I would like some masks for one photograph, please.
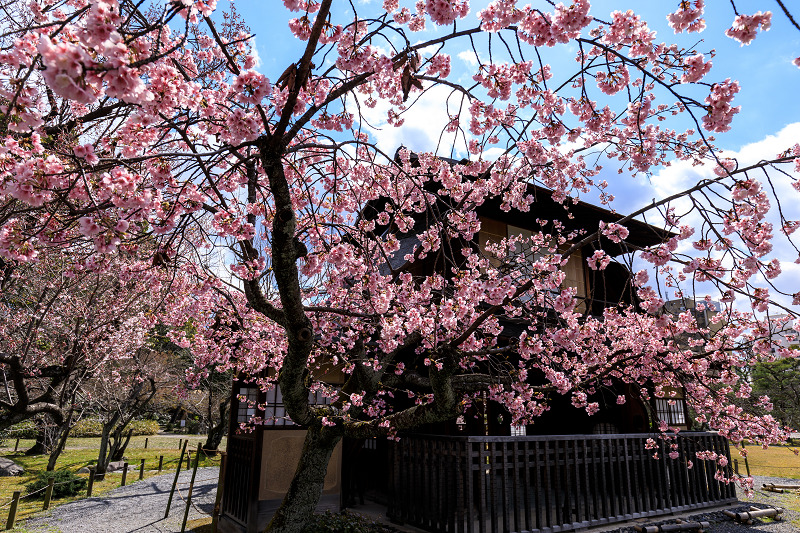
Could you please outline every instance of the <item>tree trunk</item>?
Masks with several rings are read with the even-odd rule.
[[[48,420],[44,421],[38,422],[39,428],[34,446],[27,450],[24,454],[30,456],[48,454],[52,449],[56,439],[55,435],[56,428],[51,426]]]
[[[50,455],[46,471],[53,471],[55,467],[58,458],[64,449],[69,435],[73,413],[71,410],[67,416],[66,420],[58,428],[57,442]]]
[[[208,455],[215,455],[223,438],[227,431],[229,423],[229,415],[230,399],[229,399],[219,404],[218,408],[220,417],[219,422],[210,428],[204,448]]]
[[[323,487],[329,461],[334,448],[341,439],[341,434],[335,433],[328,428],[309,428],[299,462],[294,476],[288,491],[281,504],[266,529],[266,533],[301,533],[312,516],[319,501]]]
[[[96,468],[96,475],[100,477],[95,479],[103,479],[108,465],[108,447],[111,428],[111,425],[107,424],[103,424]]]
[[[25,455],[28,456],[42,455],[47,453],[46,439],[45,430],[38,431],[35,443],[32,447],[25,451]]]
[[[131,438],[132,437],[133,429],[129,430],[123,443],[122,438],[122,430],[125,428],[121,428],[115,432],[113,439],[111,458],[112,461],[123,461],[124,453]]]

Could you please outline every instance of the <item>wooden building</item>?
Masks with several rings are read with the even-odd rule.
[[[601,404],[601,411],[593,417],[572,406],[568,397],[553,398],[551,409],[530,426],[511,427],[509,414],[499,405],[485,400],[473,403],[472,410],[455,421],[422,428],[392,444],[382,439],[342,440],[329,465],[320,509],[338,509],[362,503],[364,497],[386,504],[390,517],[431,531],[464,532],[566,531],[622,520],[720,504],[734,499],[733,488],[715,480],[715,468],[699,460],[688,470],[686,461],[663,460],[670,451],[678,449],[684,459],[696,450],[707,449],[729,456],[727,441],[712,434],[684,433],[674,442],[656,441],[655,448],[648,442],[659,419],[686,430],[690,423],[681,391],[674,391],[673,398],[642,401],[630,387],[621,383],[599,391],[590,399]],[[283,416],[281,397],[275,389],[265,394],[241,381],[234,386],[227,472],[220,525],[221,533],[261,532],[289,486],[306,432],[279,418],[246,434],[237,431],[254,413],[254,402],[268,405],[264,418]],[[582,202],[570,205],[570,216],[545,188],[529,186],[535,201],[531,213],[502,210],[499,200],[488,201],[479,208],[481,230],[473,246],[480,247],[504,237],[541,231],[537,220],[560,221],[566,231],[597,228],[600,222],[617,222],[623,217],[600,207]],[[585,258],[593,254],[595,242],[571,255],[565,267],[565,284],[576,288],[581,310],[599,316],[607,306],[637,305],[631,274],[620,262],[612,261],[602,275],[588,268]],[[662,242],[669,233],[643,222],[631,220],[624,223],[630,233],[623,245],[605,239],[601,246],[611,257]],[[529,324],[503,318],[504,336],[516,336]],[[402,249],[393,257],[402,257],[415,244],[413,235],[398,235]],[[433,260],[415,265],[418,276],[442,268]],[[367,205],[361,216],[368,217],[384,209],[379,200]],[[342,382],[344,377],[333,372],[325,381]],[[624,405],[616,404],[619,394],[628,397]]]

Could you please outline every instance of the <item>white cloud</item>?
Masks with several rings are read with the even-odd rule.
[[[478,59],[473,51],[465,51],[458,52],[457,57],[467,64],[468,66],[473,67],[477,67],[479,62]]]
[[[405,120],[402,126],[396,127],[388,124],[388,111],[393,107],[383,100],[379,101],[374,108],[368,108],[362,104],[362,114],[365,121],[363,125],[380,149],[389,154],[393,154],[396,149],[402,145],[414,151],[433,151],[440,145],[444,151],[443,155],[449,155],[454,133],[443,133],[450,120],[449,114],[457,114],[459,109],[460,96],[454,95],[452,89],[440,85],[427,88],[421,96],[419,92],[411,92],[407,103],[410,107],[400,116]],[[465,107],[462,116],[462,125],[468,125],[469,117]],[[463,148],[463,140],[459,143]]]
[[[256,36],[251,37],[251,53],[254,57],[255,63],[254,67],[257,69],[262,65],[262,60],[258,51],[256,40]]]
[[[791,165],[782,165],[781,171],[770,169],[765,170],[757,169],[748,171],[748,177],[759,181],[770,200],[772,208],[767,219],[773,226],[773,251],[761,260],[776,258],[781,262],[782,274],[771,282],[777,289],[791,294],[800,290],[797,281],[800,277],[800,266],[794,262],[798,257],[798,252],[790,241],[781,231],[781,213],[785,220],[800,220],[800,193],[791,186],[800,176]],[[692,187],[701,180],[715,178],[713,163],[694,167],[690,163],[681,161],[663,169],[653,176],[644,193],[657,199],[663,199]],[[776,133],[756,142],[746,145],[735,151],[722,151],[721,156],[736,159],[740,168],[747,168],[762,161],[774,159],[800,141],[800,121],[786,126]],[[699,214],[693,213],[684,222],[698,228],[701,221]],[[749,302],[743,298],[738,298],[733,305],[739,310],[749,310]],[[791,299],[771,291],[773,297],[781,304],[790,307]],[[691,206],[688,199],[681,199],[674,204],[679,212]],[[678,251],[693,255],[698,254],[685,242]],[[766,280],[753,280],[757,285],[767,286]],[[728,193],[717,186],[716,191],[729,197]],[[700,196],[696,195],[699,201],[706,202]],[[745,175],[739,174],[738,179],[744,179]]]

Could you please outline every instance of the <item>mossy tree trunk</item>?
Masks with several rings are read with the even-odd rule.
[[[25,455],[31,456],[47,454],[53,449],[58,433],[57,428],[48,417],[37,421],[37,426],[39,426],[35,443],[30,449],[26,450]]]
[[[101,480],[105,474],[108,464],[108,452],[109,438],[111,430],[111,426],[106,423],[103,426],[101,436],[95,473]]]
[[[110,452],[111,461],[119,461],[123,460],[125,451],[131,439],[133,431],[131,428],[123,438],[124,427],[119,427],[112,433],[111,442],[111,454]]]

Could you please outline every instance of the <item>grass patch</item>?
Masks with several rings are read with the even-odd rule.
[[[49,455],[26,456],[22,453],[34,444],[33,440],[20,439],[18,452],[14,454],[15,439],[11,439],[0,451],[0,456],[10,458],[25,468],[25,472],[22,476],[10,477],[0,477],[0,526],[5,526],[11,499],[14,491],[22,491],[23,497],[20,501],[17,514],[18,527],[12,531],[23,533],[25,529],[21,522],[41,512],[43,503],[42,499],[33,497],[25,498],[25,484],[32,482],[40,474],[46,470]],[[198,443],[205,443],[205,436],[197,435],[189,435],[182,437],[158,436],[142,436],[132,437],[125,455],[129,463],[126,485],[138,482],[141,459],[145,460],[144,479],[158,474],[157,469],[160,455],[164,456],[163,469],[162,473],[175,472],[180,455],[179,438],[189,439],[187,450],[192,449],[196,451]],[[74,472],[83,467],[92,465],[96,462],[100,438],[70,438],[64,451],[59,458],[56,465],[56,471],[67,470]],[[94,481],[93,496],[100,495],[120,486],[122,474],[115,472],[106,475],[103,481]],[[201,456],[200,467],[219,466],[220,456],[207,457]],[[78,496],[53,499],[51,507],[83,498],[87,495],[83,492]],[[148,438],[148,448],[144,449],[145,439]],[[226,442],[223,438],[221,449],[225,449]],[[184,459],[182,470],[186,470],[186,459]]]
[[[187,521],[187,531],[195,533],[212,533],[212,517],[205,517],[200,519],[190,520]]]
[[[752,475],[796,479],[800,479],[800,455],[796,454],[799,448],[791,446],[772,446],[766,449],[753,445],[747,447],[747,461]],[[747,472],[744,459],[735,448],[731,445],[731,459],[738,460],[739,473],[744,476]]]

